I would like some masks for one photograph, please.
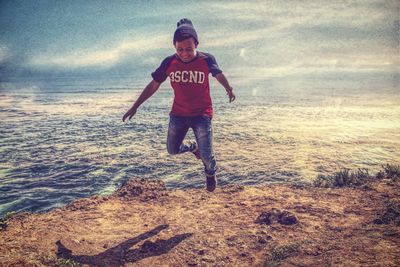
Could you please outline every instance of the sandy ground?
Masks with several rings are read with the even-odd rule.
[[[400,197],[399,183],[388,180],[377,182],[366,188],[321,189],[310,186],[299,186],[287,184],[279,184],[243,187],[237,184],[218,189],[212,193],[200,189],[167,191],[161,181],[131,180],[112,195],[107,197],[95,196],[73,202],[67,206],[40,214],[17,214],[9,222],[7,228],[0,231],[0,266],[211,266],[400,266],[400,227],[394,223],[378,224],[374,221],[384,213],[389,200]]]

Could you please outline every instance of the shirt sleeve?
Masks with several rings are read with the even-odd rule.
[[[222,73],[222,71],[219,67],[214,56],[210,54],[206,53],[206,59],[210,74],[211,73],[214,78],[217,74]]]
[[[155,71],[151,73],[152,78],[157,82],[160,83],[164,82],[168,76],[167,73],[167,69],[169,66],[172,60],[173,56],[171,56],[164,59],[161,64]]]

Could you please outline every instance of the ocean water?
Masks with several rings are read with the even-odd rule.
[[[44,79],[21,79],[0,83],[0,217],[10,211],[44,211],[67,204],[75,199],[96,194],[108,195],[129,178],[162,179],[170,189],[200,188],[204,186],[203,165],[189,153],[171,157],[166,150],[166,139],[168,120],[173,94],[168,84],[163,84],[159,91],[142,106],[134,118],[128,123],[123,123],[121,119],[148,81],[142,78],[138,79],[123,76],[97,79],[90,77],[56,77]],[[396,83],[397,77],[388,77],[394,81],[382,86],[379,80],[366,83],[358,79],[337,80],[321,79],[267,79],[254,77],[243,81],[243,77],[230,77],[238,100],[229,104],[224,91],[214,80],[211,84],[214,109],[214,146],[219,168],[218,175],[219,185],[238,183],[246,185],[279,182],[312,182],[318,174],[329,174],[342,168],[369,168],[372,172],[378,170],[382,164],[397,163],[400,158],[400,91]],[[186,140],[193,139],[193,134],[189,133]]]

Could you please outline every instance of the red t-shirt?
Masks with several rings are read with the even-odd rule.
[[[210,54],[198,51],[196,57],[191,61],[186,63],[180,60],[176,54],[170,56],[164,59],[160,66],[151,75],[156,82],[161,83],[165,81],[168,76],[170,79],[170,83],[174,91],[174,100],[171,112],[170,114],[180,116],[192,116],[205,115],[211,118],[213,114],[212,103],[210,95],[210,89],[208,76],[210,72],[214,76],[222,72],[219,68],[214,57]]]

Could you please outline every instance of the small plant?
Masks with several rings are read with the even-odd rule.
[[[17,213],[14,211],[10,212],[7,212],[5,216],[4,217],[0,219],[0,230],[2,230],[6,228],[10,219]]]
[[[60,258],[53,256],[44,255],[40,258],[41,264],[40,266],[62,267],[80,267],[81,265],[81,264],[71,259]]]
[[[268,260],[264,263],[263,267],[278,267],[280,264],[280,262],[276,261],[268,261]]]
[[[399,179],[400,177],[400,165],[388,164],[382,166],[385,176],[390,179],[394,180],[394,181]]]
[[[266,267],[275,267],[279,266],[281,261],[285,260],[285,259],[296,255],[300,250],[300,245],[297,243],[292,243],[294,244],[290,244],[276,247],[271,251],[271,258],[265,261],[263,266]]]
[[[314,186],[321,187],[344,187],[359,186],[364,185],[372,179],[367,169],[359,169],[353,173],[348,169],[345,168],[332,175],[324,176],[326,175],[318,175],[314,182]]]
[[[386,175],[384,170],[380,170],[376,175],[376,179],[379,180],[380,180],[384,179]]]
[[[313,185],[317,187],[329,188],[342,187],[348,187],[361,186],[368,187],[369,183],[373,181],[385,179],[390,179],[397,182],[400,178],[400,165],[386,164],[387,165],[382,165],[382,169],[374,176],[369,174],[368,169],[360,168],[356,171],[350,171],[349,169],[345,168],[337,172],[332,175],[318,175],[316,179],[314,180]]]
[[[58,258],[52,266],[55,267],[80,267],[81,265],[82,264],[78,263],[71,259]]]
[[[333,186],[338,187],[342,187],[346,185],[350,185],[351,183],[351,175],[349,175],[349,169],[343,169],[333,175]]]
[[[393,223],[398,226],[400,226],[400,198],[393,198],[395,199],[390,199],[386,207],[386,211],[377,219],[375,221],[376,224],[388,224]]]
[[[275,261],[281,261],[289,257],[293,256],[299,252],[299,244],[295,243],[293,244],[291,244],[277,247],[273,249],[272,254],[272,260]]]

